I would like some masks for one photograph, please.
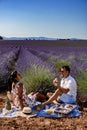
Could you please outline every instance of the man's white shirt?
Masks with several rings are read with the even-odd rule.
[[[77,85],[75,79],[71,76],[70,75],[66,78],[62,78],[61,81],[60,86],[63,88],[68,88],[69,90],[70,91],[66,94],[72,95],[76,101],[77,91]]]

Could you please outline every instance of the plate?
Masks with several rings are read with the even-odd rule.
[[[54,112],[56,113],[67,114],[68,114],[74,110],[77,106],[75,105],[68,104],[66,105],[62,108],[61,107],[57,107]]]
[[[56,113],[67,114],[69,114],[71,111],[70,110],[62,108],[60,108],[53,111]]]
[[[67,106],[66,104],[64,108],[67,109],[72,110],[76,108],[78,106],[76,105],[67,104]]]

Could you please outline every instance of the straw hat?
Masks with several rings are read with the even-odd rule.
[[[22,112],[26,114],[30,114],[32,111],[33,110],[29,107],[24,107]]]

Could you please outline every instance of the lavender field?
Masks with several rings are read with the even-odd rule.
[[[2,90],[6,89],[7,85],[6,83],[10,73],[14,70],[16,70],[23,74],[27,71],[28,71],[33,67],[31,66],[35,66],[36,70],[40,65],[40,68],[46,69],[50,71],[50,72],[53,77],[51,78],[58,76],[58,70],[61,64],[67,65],[66,64],[70,65],[71,69],[71,74],[76,78],[78,85],[78,90],[83,94],[86,96],[87,96],[87,41],[85,40],[65,40],[47,41],[43,41],[37,40],[39,41],[34,40],[16,41],[11,41],[1,40],[0,43],[0,91],[4,91]],[[33,81],[33,76],[32,79]]]

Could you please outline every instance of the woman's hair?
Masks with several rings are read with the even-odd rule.
[[[17,74],[17,71],[13,71],[10,76],[10,77],[13,81],[17,76],[18,72]]]
[[[8,79],[8,91],[10,91],[10,93],[12,89],[12,85],[13,81],[15,83],[19,82],[15,79],[17,76],[18,72],[17,71],[13,71],[10,75]]]

